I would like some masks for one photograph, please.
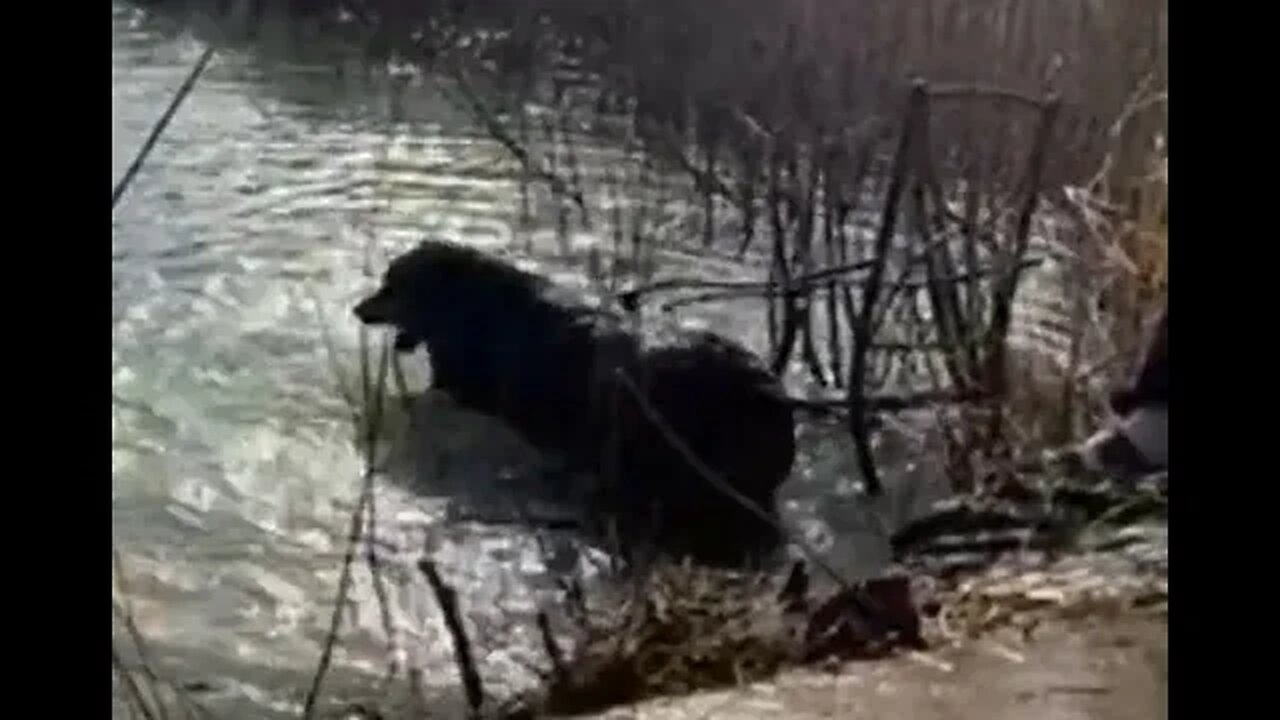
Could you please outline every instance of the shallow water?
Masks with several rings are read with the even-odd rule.
[[[427,76],[352,71],[357,63],[337,50],[281,44],[260,52],[220,51],[113,215],[113,534],[130,611],[165,677],[190,684],[192,697],[225,717],[296,717],[326,636],[364,466],[336,376],[358,377],[359,337],[350,308],[391,256],[428,233],[495,249],[515,248],[559,280],[580,285],[605,238],[575,231],[567,248],[556,242],[555,215],[544,202],[522,223],[517,170],[501,147],[485,138]],[[369,694],[391,661],[421,668],[428,684],[452,698],[453,666],[439,613],[413,563],[427,552],[455,586],[485,655],[481,669],[490,683],[516,686],[530,677],[520,660],[538,656],[530,618],[551,587],[544,565],[548,554],[562,569],[591,563],[564,542],[545,553],[529,530],[468,520],[473,507],[416,492],[418,479],[376,482],[378,566],[386,583],[387,616],[383,615],[366,562],[358,560],[326,695],[350,699]],[[179,26],[116,4],[113,11],[113,176],[118,179],[204,46]],[[851,490],[852,462],[846,447],[832,453],[828,440],[813,440],[789,490],[784,510],[811,532],[810,538],[850,573],[864,573],[884,563],[888,551],[880,524],[887,507],[871,508]],[[527,450],[496,425],[433,400],[413,444],[430,460],[419,474],[439,487],[466,489],[483,510],[510,511],[508,469],[533,462]],[[759,308],[748,305],[707,310],[700,319],[758,347],[765,341]],[[723,278],[727,265],[672,252],[666,261]],[[603,173],[615,148],[586,148],[585,171]],[[901,471],[909,478],[934,472],[903,444]]]

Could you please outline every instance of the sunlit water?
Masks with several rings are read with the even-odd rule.
[[[576,231],[567,253],[555,240],[555,214],[539,209],[528,234],[518,234],[520,197],[514,164],[424,77],[356,73],[321,53],[220,51],[113,215],[113,533],[130,610],[165,676],[191,685],[193,697],[227,717],[296,717],[326,636],[363,467],[336,375],[358,373],[358,328],[349,310],[390,256],[429,233],[494,249],[521,248],[531,236],[536,251],[521,256],[564,282],[582,284],[590,245],[608,240]],[[380,566],[388,587],[390,639],[364,559],[358,561],[326,695],[354,699],[371,692],[391,661],[423,668],[425,681],[444,695],[436,709],[455,706],[453,663],[437,608],[413,564],[426,553],[460,591],[460,604],[473,622],[486,679],[497,687],[520,685],[530,677],[521,660],[537,656],[531,617],[551,586],[543,567],[548,554],[564,569],[591,564],[577,551],[545,552],[532,533],[515,525],[471,523],[451,500],[414,491],[414,484],[379,479],[376,490]],[[204,46],[189,34],[119,5],[113,14],[113,179],[119,178]],[[887,559],[883,533],[851,488],[848,452],[815,452],[811,442],[784,507],[799,527],[838,529],[809,535],[849,572],[864,572]],[[504,470],[530,461],[527,453],[497,425],[452,409],[442,400],[431,407],[427,429],[416,437],[439,484],[491,491],[494,506],[512,494]],[[758,306],[721,308],[701,319],[758,347],[765,337]],[[674,253],[665,261],[723,277],[727,266]]]

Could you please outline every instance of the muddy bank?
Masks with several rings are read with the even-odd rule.
[[[943,580],[921,576],[914,578],[915,598],[922,611],[925,649],[906,649],[872,661],[830,662],[783,669],[774,677],[734,687],[650,700],[614,708],[595,717],[697,718],[710,717],[855,717],[873,720],[896,718],[965,720],[983,718],[1165,718],[1168,712],[1167,525],[1153,522],[1110,533],[1056,559],[1033,553],[1010,554],[984,569]]]
[[[666,698],[612,710],[597,718],[645,717],[654,720],[715,717],[758,718],[811,718],[856,717],[865,720],[1010,720],[1034,717],[1042,720],[1148,718],[1153,720],[1168,717],[1167,619],[1158,615],[1139,614],[1130,616],[1051,621],[1029,640],[1009,631],[924,654],[906,655],[877,663],[856,663],[829,670],[802,669],[784,672],[773,680],[744,687],[677,698]]]
[[[681,566],[655,568],[621,597],[600,596],[581,607],[582,623],[569,653],[549,640],[547,686],[513,702],[490,705],[491,698],[477,685],[472,704],[485,717],[620,717],[619,712],[644,712],[646,717],[756,717],[780,713],[800,717],[854,714],[859,717],[965,718],[992,717],[1163,717],[1167,690],[1167,526],[1161,518],[1146,518],[1107,527],[1093,522],[1054,546],[1001,552],[978,569],[954,567],[946,574],[897,569],[877,579],[841,587],[822,581],[820,570],[798,562],[786,576],[740,574]]]

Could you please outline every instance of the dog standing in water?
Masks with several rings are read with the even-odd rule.
[[[756,356],[734,342],[707,332],[676,331],[666,343],[647,343],[629,332],[622,317],[567,300],[552,283],[470,247],[427,240],[392,262],[376,292],[355,306],[354,314],[363,324],[393,326],[397,351],[407,352],[424,344],[430,357],[433,387],[463,406],[503,421],[537,448],[602,481],[604,509],[611,510],[624,537],[630,526],[668,551],[714,564],[735,564],[758,557],[777,547],[775,492],[790,474],[796,454],[793,411],[780,382]],[[719,489],[688,458],[688,453],[765,514],[765,519]]]
[[[1167,301],[1145,347],[1142,361],[1132,379],[1111,395],[1110,406],[1115,416],[1114,421],[1084,442],[1070,454],[1070,461],[1092,471],[1127,477],[1159,472],[1168,468],[1168,409],[1169,401],[1168,308]]]

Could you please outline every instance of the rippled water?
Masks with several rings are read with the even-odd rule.
[[[331,66],[277,63],[221,52],[178,115],[113,217],[113,526],[132,611],[160,664],[175,678],[208,685],[202,699],[238,717],[270,716],[300,701],[326,634],[350,516],[363,470],[323,336],[329,333],[341,365],[356,367],[357,335],[348,308],[370,282],[363,272],[369,240],[388,253],[430,230],[487,244],[507,242],[516,186],[501,170],[499,149],[473,138],[450,106],[421,87],[414,120],[387,121],[385,88],[338,78]],[[117,178],[203,47],[191,38],[118,8],[113,18],[113,172]],[[467,604],[494,610],[502,603],[529,603],[502,577],[520,566],[509,561],[531,551],[510,531],[455,540],[444,531],[434,538],[443,570],[468,590]],[[365,572],[359,572],[342,648],[335,660],[333,688],[370,686],[386,664],[386,640]],[[440,524],[441,509],[389,485],[379,487],[380,526],[388,545],[387,574],[406,569],[423,548],[422,529]],[[397,597],[399,629],[422,637],[399,645],[433,646],[438,623],[425,595]],[[489,430],[460,424],[460,442],[481,445]],[[448,672],[428,673],[446,683]]]
[[[363,467],[333,366],[353,375],[358,363],[358,329],[349,311],[357,295],[370,289],[386,258],[430,232],[495,249],[516,246],[520,196],[513,165],[500,147],[484,138],[427,77],[356,72],[321,51],[276,48],[274,52],[219,51],[113,216],[113,533],[130,610],[165,676],[191,684],[193,697],[229,717],[296,716],[325,638]],[[328,694],[358,698],[382,677],[394,646],[446,694],[454,676],[441,620],[412,564],[427,551],[458,590],[486,657],[482,669],[489,681],[518,683],[529,676],[518,660],[533,651],[529,620],[546,581],[542,552],[527,530],[458,520],[455,504],[413,491],[413,484],[380,479],[376,486],[380,563],[388,581],[392,637],[388,639],[367,566],[358,562]],[[117,5],[113,13],[113,176],[118,178],[202,50],[202,43],[177,27]],[[528,453],[500,427],[435,401],[424,437],[434,482],[504,498],[503,468],[529,461]],[[832,554],[853,571],[883,562],[887,549],[863,509],[837,479],[851,476],[845,451],[798,468],[788,510],[803,516],[821,498],[817,514],[844,531]],[[554,241],[554,219],[546,212],[533,216],[534,257],[559,280],[582,283],[588,248],[599,239],[579,232],[567,254]],[[703,320],[757,345],[764,338],[758,308],[723,308]],[[724,275],[725,266],[672,254],[692,269]],[[584,559],[567,551],[550,554],[569,566]],[[588,172],[606,165],[587,156]]]

